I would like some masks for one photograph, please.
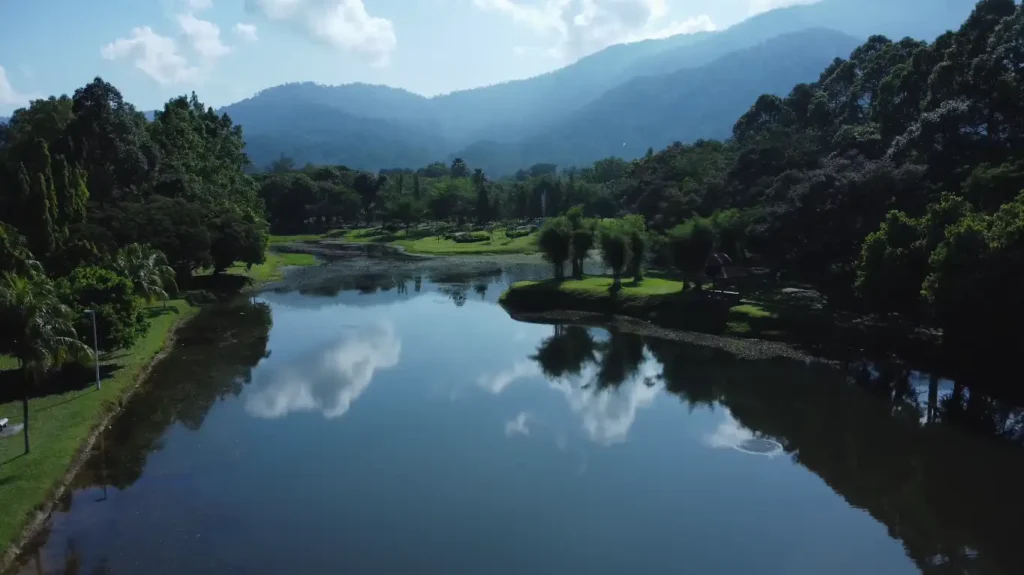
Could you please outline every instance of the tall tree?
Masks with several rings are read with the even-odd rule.
[[[26,455],[31,452],[30,436],[29,401],[32,385],[40,380],[47,371],[70,360],[87,357],[91,355],[88,347],[78,341],[73,325],[73,312],[61,302],[51,281],[44,276],[37,274],[26,277],[5,273],[0,278],[0,350],[16,358],[22,371],[23,383],[22,397],[24,446]]]

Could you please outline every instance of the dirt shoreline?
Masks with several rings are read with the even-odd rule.
[[[97,424],[80,446],[69,467],[51,494],[43,504],[33,512],[21,534],[0,556],[0,574],[5,574],[12,570],[25,547],[41,534],[55,507],[87,460],[96,441],[112,422],[115,417],[119,416],[127,405],[128,400],[149,376],[155,366],[173,351],[177,337],[177,331],[196,315],[192,313],[189,317],[177,319],[168,329],[162,349],[139,373],[132,384],[126,388],[119,398],[119,406],[104,416]]]

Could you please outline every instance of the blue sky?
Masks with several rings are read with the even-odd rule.
[[[430,95],[536,75],[557,68],[613,43],[726,27],[758,12],[784,5],[814,0],[0,0],[0,115],[6,115],[32,98],[71,92],[98,75],[114,84],[141,109],[154,109],[173,96],[195,90],[204,102],[218,107],[250,96],[261,89],[291,81],[312,81],[323,84],[358,82],[380,83]]]

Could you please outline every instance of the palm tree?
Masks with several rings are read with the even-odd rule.
[[[0,280],[0,349],[10,353],[17,359],[23,375],[23,413],[25,453],[30,453],[29,416],[28,402],[30,386],[35,383],[49,370],[70,360],[91,357],[92,351],[78,340],[73,326],[74,312],[60,301],[51,280],[44,275],[35,274],[25,277],[5,273]]]
[[[157,298],[164,301],[168,298],[168,291],[176,292],[175,274],[173,269],[169,266],[165,255],[160,251],[147,246],[142,246],[138,244],[131,244],[121,249],[114,260],[114,268],[116,272],[132,281],[137,295],[149,302]]]

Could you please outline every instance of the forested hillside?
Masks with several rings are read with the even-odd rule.
[[[676,141],[691,143],[701,139],[726,139],[733,123],[761,93],[786,94],[797,83],[814,80],[826,66],[838,57],[847,57],[860,41],[832,30],[812,29],[776,37],[757,46],[729,54],[707,65],[658,76],[641,77],[609,91],[593,102],[534,136],[514,144],[480,143],[457,154],[472,164],[483,167],[488,173],[507,174],[539,162],[552,162],[562,166],[583,166],[610,155],[634,160],[651,148],[662,148]]]
[[[411,224],[423,218],[464,222],[557,215],[578,207],[577,217],[611,217],[638,213],[645,221],[655,259],[671,263],[671,237],[704,226],[715,231],[719,249],[737,260],[769,267],[786,278],[815,285],[837,305],[882,313],[898,313],[945,329],[947,342],[968,349],[1022,350],[1016,323],[1024,316],[1024,306],[1016,295],[1024,285],[1024,159],[1024,11],[1011,0],[983,0],[961,28],[930,43],[873,36],[850,55],[827,66],[813,83],[798,84],[784,96],[764,94],[735,122],[730,140],[676,144],[632,162],[610,157],[583,169],[558,171],[553,164],[540,164],[506,179],[491,180],[462,160],[404,172],[344,175],[335,200],[325,202],[316,190],[330,190],[331,168],[309,167],[297,173],[284,168],[262,180],[273,226],[295,231],[315,220],[322,228],[362,218]],[[285,221],[280,205],[293,210]]]
[[[575,218],[609,218],[636,214],[634,229],[645,229],[652,259],[671,265],[673,237],[690,229],[712,229],[719,249],[739,260],[775,270],[781,277],[815,285],[836,305],[867,311],[898,314],[945,329],[947,342],[969,349],[1022,350],[1016,323],[1024,311],[1017,295],[1024,279],[1018,272],[1024,262],[1024,50],[1024,11],[1011,0],[983,0],[962,26],[930,43],[876,36],[823,69],[815,82],[796,85],[784,95],[761,94],[734,123],[730,139],[674,144],[632,162],[610,156],[582,169],[563,169],[546,162],[498,179],[462,159],[411,170],[364,172],[338,166],[300,166],[288,160],[276,161],[269,173],[248,177],[241,130],[226,116],[217,115],[193,97],[172,99],[150,122],[123,99],[114,87],[98,79],[69,96],[35,101],[0,130],[0,269],[44,286],[75,310],[93,304],[116,319],[123,303],[129,315],[108,323],[126,327],[110,340],[120,343],[138,328],[130,303],[113,299],[119,263],[146,249],[164,257],[182,285],[200,268],[224,269],[235,262],[262,262],[269,226],[278,233],[321,232],[348,224],[406,227],[425,219],[482,226],[501,221],[514,233],[521,220],[573,212]]]
[[[682,95],[695,88],[687,83],[734,75],[737,70],[706,71],[693,77],[676,72],[741,63],[734,56],[771,40],[793,51],[778,55],[777,70],[789,59],[808,72],[802,76],[766,77],[750,67],[751,80],[736,93],[719,86],[735,105],[754,93],[785,92],[792,83],[813,80],[825,62],[814,58],[822,54],[847,56],[852,45],[838,53],[832,47],[786,41],[780,37],[826,28],[862,41],[875,32],[897,39],[907,36],[928,40],[963,21],[973,6],[973,0],[826,0],[762,13],[724,30],[612,46],[556,71],[532,78],[427,98],[389,87],[358,84],[331,87],[304,84],[275,87],[223,110],[245,128],[254,165],[264,169],[270,160],[285,154],[302,163],[338,163],[362,169],[409,168],[439,159],[470,158],[499,176],[552,157],[523,157],[532,146],[543,145],[546,152],[560,152],[558,163],[582,165],[596,158],[597,149],[585,154],[572,154],[578,143],[550,142],[565,136],[552,127],[586,121],[588,133],[603,141],[619,140],[624,130],[610,116],[588,117],[584,112],[590,105],[601,107],[606,92],[622,110],[642,112],[650,103],[651,88]],[[614,153],[636,157],[649,147],[661,147],[674,140],[691,142],[700,137],[723,137],[740,108],[723,106],[721,110],[711,110],[714,121],[700,119],[671,123],[668,137],[648,127],[630,131],[629,150]],[[685,100],[671,115],[685,114],[692,102]],[[714,96],[712,92],[693,96]]]

